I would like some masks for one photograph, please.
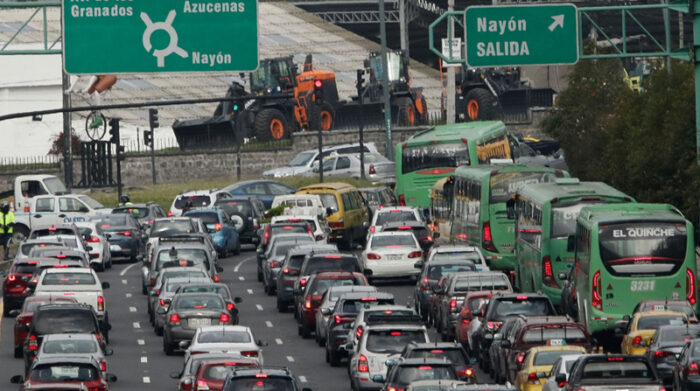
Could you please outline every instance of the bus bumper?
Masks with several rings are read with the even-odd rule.
[[[492,270],[509,271],[513,271],[515,267],[515,258],[513,253],[495,253],[491,252],[481,249],[482,252],[491,271]]]

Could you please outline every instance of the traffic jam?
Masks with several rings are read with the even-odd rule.
[[[440,126],[396,146],[396,187],[357,188],[345,182],[326,182],[296,188],[270,179],[243,182],[221,189],[183,192],[176,196],[167,212],[156,203],[134,203],[126,196],[111,210],[85,195],[55,194],[29,196],[18,192],[12,204],[21,238],[3,284],[2,389],[41,390],[177,389],[183,391],[222,390],[441,390],[700,390],[700,326],[697,319],[696,258],[692,224],[672,205],[642,203],[604,183],[580,181],[561,169],[519,160],[513,138],[493,122],[450,126],[452,139],[436,141]],[[68,222],[49,220],[55,204],[70,203],[85,217]],[[267,194],[236,191],[242,186],[257,186],[275,182],[281,191]],[[54,179],[28,175],[23,181],[49,182]],[[139,364],[156,365],[144,375]]]

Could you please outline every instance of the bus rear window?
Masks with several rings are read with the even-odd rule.
[[[599,228],[599,237],[600,255],[607,270],[615,276],[628,276],[643,275],[654,276],[669,275],[675,273],[684,262],[687,244],[687,235],[685,223],[655,222],[640,222],[605,225]]]
[[[526,184],[554,182],[556,178],[561,177],[562,173],[548,172],[505,172],[493,174],[490,179],[490,203],[493,204],[506,202],[517,192],[519,188]]]
[[[462,142],[455,143],[442,143],[404,147],[402,151],[402,173],[405,174],[420,170],[433,168],[446,167],[451,168],[470,165],[469,154],[467,144]]]

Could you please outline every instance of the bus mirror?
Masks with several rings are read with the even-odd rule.
[[[575,249],[576,239],[574,234],[572,234],[568,236],[567,241],[567,252],[571,252],[575,251]]]
[[[568,278],[567,274],[562,272],[561,274],[560,272],[558,276],[561,281],[566,281]]]
[[[516,216],[515,209],[515,200],[514,198],[510,198],[506,203],[507,217],[510,220],[515,220]]]

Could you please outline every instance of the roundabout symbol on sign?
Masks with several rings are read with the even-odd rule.
[[[150,18],[145,12],[141,12],[140,17],[146,25],[146,28],[143,34],[142,41],[144,47],[147,52],[151,52],[152,47],[151,42],[151,37],[154,32],[158,30],[164,30],[169,36],[169,45],[164,49],[155,49],[153,52],[153,56],[157,58],[157,65],[160,69],[165,66],[164,62],[166,57],[174,53],[183,58],[188,58],[188,53],[183,49],[178,46],[178,38],[177,31],[173,28],[172,24],[176,15],[176,10],[171,10],[164,22],[152,22]]]

